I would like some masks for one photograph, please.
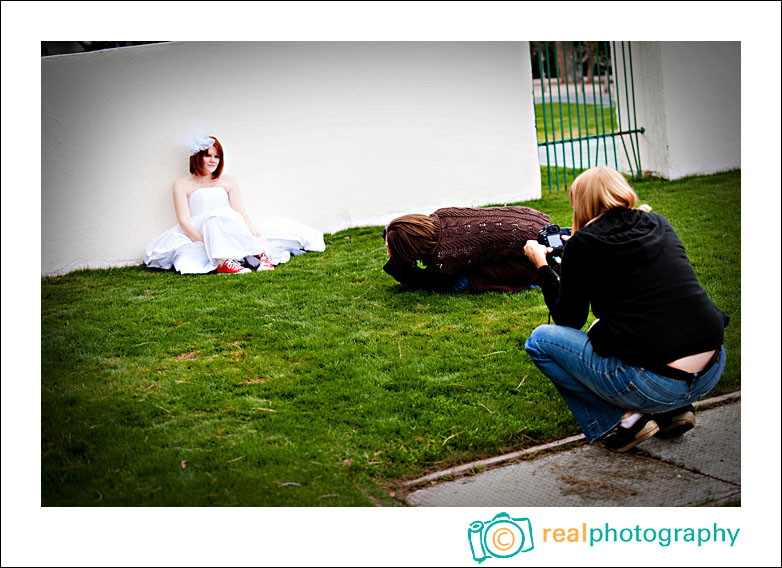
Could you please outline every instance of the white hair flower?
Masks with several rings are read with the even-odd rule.
[[[191,156],[195,154],[208,148],[214,144],[214,139],[209,136],[202,136],[204,137],[199,137],[192,141],[190,145],[190,154]]]

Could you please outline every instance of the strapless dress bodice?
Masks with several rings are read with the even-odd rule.
[[[188,202],[191,216],[196,217],[207,213],[213,210],[230,206],[226,190],[220,186],[214,186],[216,187],[200,188],[192,192],[188,198]]]

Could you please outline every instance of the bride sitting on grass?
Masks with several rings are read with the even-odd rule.
[[[151,241],[146,247],[144,263],[151,268],[174,269],[183,274],[216,272],[231,274],[249,273],[250,269],[241,266],[239,262],[246,257],[251,265],[257,265],[257,271],[273,270],[275,265],[289,260],[291,254],[300,254],[306,251],[324,251],[325,247],[322,233],[300,224],[283,219],[267,219],[265,224],[273,232],[261,234],[255,227],[245,208],[237,182],[233,176],[223,173],[224,153],[222,145],[215,137],[209,136],[197,140],[191,149],[189,169],[190,174],[176,180],[173,185],[173,199],[178,224]]]

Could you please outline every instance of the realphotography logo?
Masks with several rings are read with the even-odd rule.
[[[650,527],[642,528],[639,524],[632,528],[624,527],[613,527],[608,523],[598,526],[590,526],[585,522],[579,526],[551,528],[547,527],[542,529],[538,543],[560,545],[577,544],[586,545],[590,547],[632,543],[655,544],[661,547],[670,547],[673,543],[696,544],[699,548],[705,545],[724,544],[733,547],[738,537],[740,528],[719,527],[716,522],[710,527],[693,528],[669,527],[656,528]],[[468,539],[474,560],[479,563],[491,558],[510,558],[521,552],[528,552],[534,549],[532,525],[528,518],[513,518],[503,511],[487,522],[476,521],[470,524],[468,531]]]
[[[476,521],[470,524],[468,532],[468,538],[474,560],[480,563],[491,557],[500,558],[508,558],[514,556],[520,552],[528,552],[533,549],[532,528],[528,518],[511,518],[509,514],[503,512],[498,514],[491,520],[486,522]]]
[[[643,528],[638,525],[632,528],[618,528],[612,527],[607,523],[601,527],[588,527],[587,523],[582,523],[581,527],[559,528],[543,528],[543,542],[562,543],[583,543],[593,547],[598,544],[625,543],[633,542],[657,544],[662,547],[667,547],[674,543],[696,543],[699,547],[709,543],[729,543],[730,548],[735,544],[740,529],[721,528],[714,522],[713,527],[693,528]]]

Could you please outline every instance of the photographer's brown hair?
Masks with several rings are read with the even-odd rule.
[[[386,239],[392,259],[405,264],[414,264],[432,251],[436,244],[436,237],[433,222],[429,216],[418,214],[410,214],[402,216],[391,221],[386,228]]]

